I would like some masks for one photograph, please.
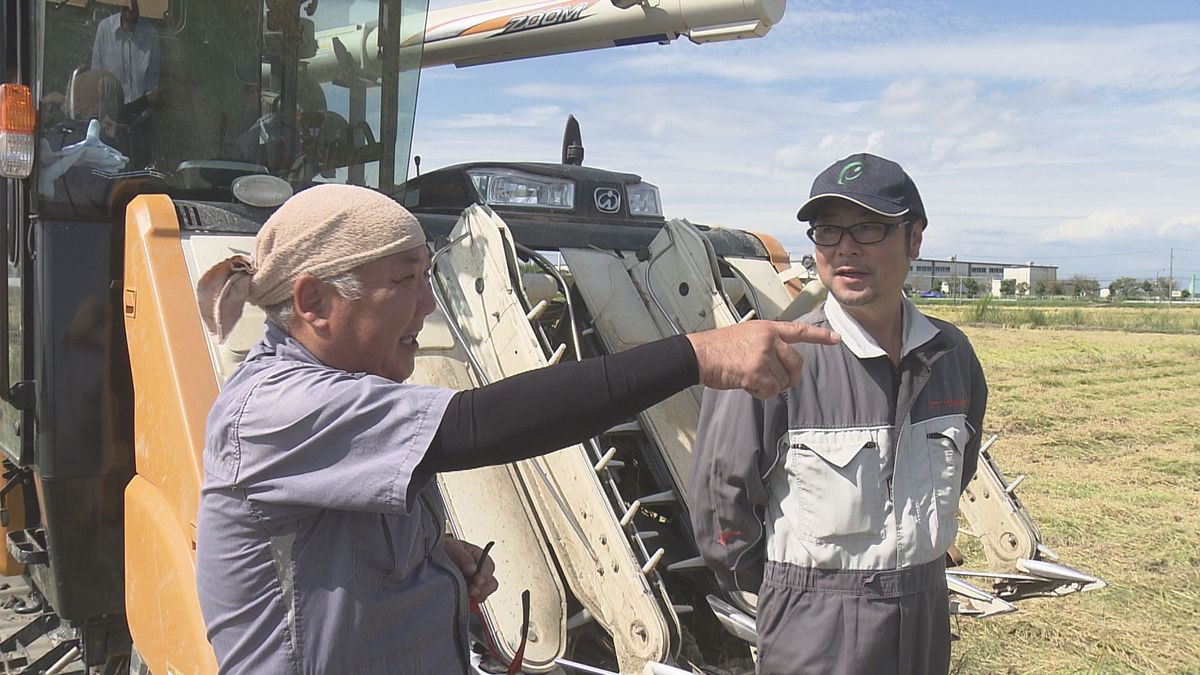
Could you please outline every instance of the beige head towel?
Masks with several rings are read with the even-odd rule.
[[[239,254],[222,261],[207,271],[197,285],[198,302],[206,328],[223,343],[242,314],[245,301],[264,308],[291,298],[293,282],[303,273],[323,278],[342,273],[374,260],[422,245],[426,242],[424,233],[415,217],[391,198],[366,188],[339,184],[323,184],[304,190],[286,201],[267,221],[256,237],[253,260]]]

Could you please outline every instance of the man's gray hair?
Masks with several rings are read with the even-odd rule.
[[[319,280],[325,284],[331,286],[338,295],[344,299],[352,302],[361,298],[365,291],[363,284],[353,271],[347,271]],[[286,300],[263,308],[268,321],[290,334],[290,324],[295,315],[293,305],[293,299],[290,295]]]

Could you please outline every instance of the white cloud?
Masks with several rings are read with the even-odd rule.
[[[1112,239],[1120,239],[1143,232],[1145,228],[1145,221],[1142,217],[1114,210],[1095,212],[1083,218],[1067,221],[1044,235],[1043,241],[1085,242]]]
[[[469,113],[433,121],[432,126],[445,129],[492,129],[509,127],[532,128],[541,128],[550,123],[559,124],[561,119],[565,119],[565,114],[560,106],[536,106],[516,109],[505,113]]]
[[[967,79],[954,79],[943,82],[933,82],[925,78],[897,80],[884,88],[879,97],[876,108],[882,124],[891,129],[919,129],[935,132],[928,145],[929,158],[939,162],[975,155],[989,155],[1021,147],[1023,119],[1005,95],[999,93],[984,101],[984,88],[977,82]]]
[[[910,37],[888,35],[896,28],[860,30],[856,40],[840,34],[807,29],[804,40],[790,40],[770,33],[760,45],[721,45],[690,48],[650,49],[624,53],[621,67],[636,71],[639,77],[674,77],[680,72],[759,83],[832,79],[881,80],[918,77],[963,78],[1052,83],[1066,94],[1074,87],[1110,88],[1139,91],[1164,91],[1200,88],[1200,43],[1195,38],[1200,25],[1179,23],[1120,26],[1063,26],[1009,25],[965,32],[953,26],[943,32]],[[795,18],[785,15],[783,27]],[[914,25],[910,17],[904,25]]]
[[[563,83],[527,83],[507,87],[504,92],[517,98],[538,99],[547,99],[559,102],[567,101],[588,100],[604,94],[607,87],[596,85],[575,85]]]
[[[814,166],[825,166],[839,158],[860,152],[870,152],[876,154],[885,154],[885,131],[873,130],[863,134],[852,134],[840,133],[823,136],[815,143],[793,143],[779,148],[772,155],[773,165],[781,169],[790,170],[803,169]]]
[[[624,58],[620,68],[643,80],[646,74],[675,77],[686,74],[699,75],[712,79],[722,79],[759,84],[775,82],[789,78],[786,64],[779,64],[764,59],[756,60],[729,58],[728,54],[699,53],[694,51],[702,47],[685,45],[679,45],[664,49],[638,50]],[[706,50],[729,51],[729,47],[724,45],[702,46]]]
[[[810,30],[819,29],[822,33],[842,27],[856,28],[865,24],[875,24],[896,22],[899,18],[898,11],[884,8],[856,11],[851,11],[811,8],[797,8],[793,6],[787,10],[783,25],[788,26],[802,25]],[[813,5],[818,3],[809,3]]]
[[[1194,237],[1189,243],[1200,242],[1200,212],[1187,216],[1171,218],[1158,228],[1157,233],[1160,237],[1178,239],[1183,239],[1189,237]]]

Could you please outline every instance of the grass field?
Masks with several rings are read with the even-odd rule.
[[[1032,301],[1010,302],[987,298],[957,303],[921,303],[922,310],[958,323],[971,323],[1016,328],[1090,328],[1134,332],[1200,334],[1200,303],[1152,304],[1129,303],[1125,304],[1091,304],[1080,302]]]
[[[992,453],[1008,477],[1029,474],[1018,493],[1040,527],[1044,542],[1062,556],[1063,562],[1106,579],[1108,589],[1060,598],[1022,601],[1018,613],[981,620],[962,620],[957,626],[962,638],[954,647],[954,671],[960,673],[1069,673],[1200,672],[1200,337],[1101,330],[1044,330],[967,324],[963,328],[974,344],[989,378],[991,393],[985,434],[1001,433]],[[925,312],[960,322],[962,307],[923,306]],[[1200,312],[1183,310],[1189,319]]]

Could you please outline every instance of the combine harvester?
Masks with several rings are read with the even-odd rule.
[[[5,467],[0,517],[9,553],[0,572],[24,575],[30,588],[29,625],[0,641],[7,672],[213,673],[216,665],[204,633],[194,586],[194,541],[205,415],[221,384],[261,334],[261,314],[249,313],[226,344],[213,343],[202,328],[193,290],[200,273],[216,260],[252,250],[252,236],[288,194],[320,181],[375,187],[412,208],[437,244],[435,284],[440,309],[427,320],[415,379],[463,389],[556,361],[615,351],[666,335],[760,317],[795,316],[816,299],[809,286],[799,298],[779,279],[787,257],[769,236],[663,220],[657,189],[637,177],[578,166],[579,142],[568,142],[563,164],[493,164],[452,167],[405,182],[420,66],[467,65],[687,37],[702,42],[762,36],[783,16],[783,0],[491,2],[426,13],[424,4],[405,0],[140,0],[139,10],[156,25],[162,65],[157,87],[128,91],[126,74],[88,68],[98,23],[118,7],[94,0],[11,0],[3,12],[5,83],[0,95],[0,162],[5,208],[0,248],[10,270],[0,310],[8,367],[0,370],[0,441]],[[753,598],[723,596],[696,557],[682,491],[699,402],[687,391],[586,444],[517,465],[443,475],[438,483],[452,531],[470,540],[492,540],[502,588],[481,607],[482,669],[504,671],[522,647],[525,672],[669,672],[665,662],[712,673],[752,672]],[[1029,592],[1062,592],[1100,582],[1043,561],[1036,531],[998,472],[989,471],[974,490],[978,527],[996,575],[991,593],[962,587],[984,609]],[[53,646],[43,653],[27,647],[47,635]]]

